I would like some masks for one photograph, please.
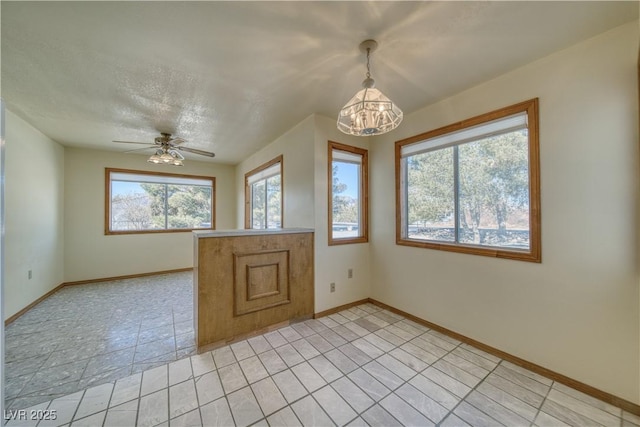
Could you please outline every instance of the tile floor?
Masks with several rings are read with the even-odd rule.
[[[640,427],[640,418],[455,340],[370,304],[365,304],[324,318],[299,323],[209,352],[181,359],[36,405],[30,410],[55,411],[57,419],[41,421],[38,425],[105,426],[130,426],[299,425],[312,426],[353,425],[392,426],[396,425],[487,426],[558,426],[562,425]],[[36,425],[34,421],[12,420],[7,425]]]
[[[193,325],[192,272],[186,272],[84,285],[65,287],[30,310],[5,329],[5,409],[21,409],[103,383],[116,380],[178,359],[195,353]]]

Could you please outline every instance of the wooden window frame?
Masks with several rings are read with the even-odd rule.
[[[215,230],[216,205],[215,201],[216,195],[216,178],[207,176],[168,173],[164,172],[147,171],[127,169],[111,168],[105,168],[105,203],[104,208],[105,214],[104,221],[104,235],[111,235],[151,234],[168,233],[191,232],[195,230]],[[211,203],[211,227],[206,228],[172,229],[136,230],[114,231],[110,230],[111,220],[111,172],[120,173],[127,173],[139,175],[164,176],[179,178],[186,178],[206,180],[211,181],[212,192]]]
[[[328,141],[328,245],[330,246],[368,242],[369,228],[369,201],[368,150],[332,141]],[[359,226],[363,231],[362,235],[357,237],[339,238],[334,238],[332,233],[333,225],[333,214],[332,210],[333,198],[333,171],[332,167],[333,159],[333,150],[342,151],[362,156],[362,162],[360,174],[360,193],[361,205],[360,220],[361,224]]]
[[[280,176],[281,188],[280,186],[281,196],[280,206],[281,214],[281,219],[280,228],[284,228],[284,170],[283,155],[280,155],[275,158],[247,172],[244,177],[245,191],[245,206],[244,225],[245,229],[252,229],[251,218],[251,189],[248,182],[250,177],[280,162]]]
[[[540,197],[540,165],[539,142],[539,115],[538,98],[529,100],[484,114],[395,142],[396,213],[396,245],[402,245],[455,252],[539,263],[541,262],[541,220]],[[401,149],[404,146],[505,117],[526,111],[528,120],[529,156],[529,226],[530,246],[528,251],[522,250],[510,250],[499,247],[494,248],[467,244],[417,240],[405,238],[402,234],[403,226],[402,204]]]

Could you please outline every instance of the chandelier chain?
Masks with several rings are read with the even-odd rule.
[[[367,75],[366,73],[367,78],[369,78],[371,77],[370,72],[370,48],[367,48]]]

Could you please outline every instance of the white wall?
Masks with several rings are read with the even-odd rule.
[[[373,298],[477,340],[633,402],[640,403],[639,377],[640,347],[637,247],[638,152],[637,23],[630,23],[408,115],[399,129],[372,142],[372,232],[371,273]],[[535,97],[540,99],[541,197],[542,212],[542,264],[531,263],[395,245],[394,164],[394,141]]]
[[[64,195],[64,148],[45,136],[26,122],[8,110],[5,110],[6,139],[5,164],[5,233],[4,316],[8,318],[63,282],[63,259],[64,237],[63,233]],[[32,278],[28,279],[28,270],[32,270]]]
[[[65,219],[64,280],[68,282],[193,267],[193,238],[191,232],[175,233],[119,235],[104,235],[105,167],[212,176],[216,178],[216,229],[233,228],[236,214],[234,201],[235,181],[234,166],[190,160],[186,160],[184,167],[178,168],[149,164],[143,156],[106,151],[90,150],[66,147],[65,152]]]
[[[328,140],[362,148],[369,149],[370,139],[345,135],[337,129],[335,120],[319,115],[315,115],[315,227],[316,231],[315,246],[315,308],[317,313],[322,311],[369,297],[370,289],[370,272],[369,251],[370,243],[364,243],[328,246]],[[336,285],[335,293],[330,293],[330,285],[333,281]],[[348,273],[349,268],[353,269],[353,277],[349,280]],[[370,212],[369,218],[376,212]]]

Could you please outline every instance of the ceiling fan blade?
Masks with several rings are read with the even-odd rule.
[[[139,142],[129,141],[121,141],[115,140],[111,142],[120,143],[136,144],[145,145],[157,145],[154,143]]]
[[[185,142],[187,142],[188,141],[184,139],[179,137],[177,137],[169,140],[169,142],[170,144],[179,145]]]
[[[192,153],[210,157],[215,157],[215,154],[211,152],[206,151],[187,147],[175,146],[177,147],[173,147],[178,150]]]
[[[157,148],[155,147],[148,146],[150,147],[146,147],[130,150],[125,151],[121,152],[126,154],[140,151],[144,150],[155,149]],[[154,144],[153,144],[154,146],[156,145]]]

